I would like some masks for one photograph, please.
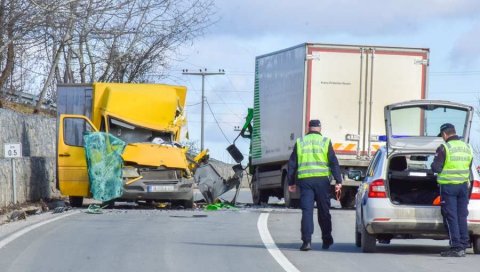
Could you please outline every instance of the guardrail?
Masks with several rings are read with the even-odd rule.
[[[32,106],[36,105],[36,104],[38,100],[38,97],[39,96],[24,92],[19,92],[13,93],[3,92],[2,95],[7,101]],[[42,104],[42,109],[54,110],[54,112],[57,108],[56,102],[50,99],[46,99]]]

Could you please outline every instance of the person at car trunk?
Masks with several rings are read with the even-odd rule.
[[[330,205],[330,181],[329,177],[331,173],[336,181],[336,190],[340,190],[341,186],[342,180],[339,164],[332,146],[330,139],[321,135],[321,125],[319,120],[309,120],[309,132],[302,138],[298,138],[288,163],[288,176],[289,192],[296,192],[296,183],[300,189],[300,205],[302,210],[301,231],[301,238],[303,243],[299,250],[306,251],[311,250],[311,238],[314,229],[313,214],[314,202],[317,202],[317,208],[318,222],[321,228],[323,244],[322,248],[327,249],[333,244],[331,216],[329,211]]]
[[[450,242],[450,249],[440,253],[444,257],[465,257],[465,250],[469,245],[469,239],[467,223],[468,209],[468,183],[470,179],[470,172],[473,155],[472,149],[470,145],[462,141],[456,134],[455,128],[451,123],[446,123],[441,126],[439,135],[444,139],[445,143],[437,148],[435,157],[431,165],[432,171],[438,173],[437,180],[440,187],[441,209],[445,227],[448,233]]]

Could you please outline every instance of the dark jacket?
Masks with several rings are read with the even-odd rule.
[[[437,148],[435,156],[431,166],[432,171],[436,173],[441,173],[443,169],[446,157],[446,153],[444,145],[442,144]],[[445,141],[448,142],[452,140],[460,140],[460,138],[456,135],[450,137]]]
[[[329,167],[331,171],[332,175],[338,185],[342,183],[342,178],[338,160],[333,149],[332,143],[330,142],[328,150],[328,155]],[[287,176],[289,185],[294,185],[296,180],[296,176],[298,167],[297,148],[296,143],[292,152],[288,162],[288,172]],[[306,135],[313,133],[322,135],[318,132],[310,132]]]

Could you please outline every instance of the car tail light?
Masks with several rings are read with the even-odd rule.
[[[386,198],[386,193],[384,181],[383,179],[377,179],[370,183],[369,188],[368,198]]]
[[[476,180],[474,180],[473,183],[472,190],[471,194],[470,199],[480,199],[480,181]]]

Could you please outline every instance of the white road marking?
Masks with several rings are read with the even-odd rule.
[[[64,218],[72,215],[80,213],[80,211],[74,211],[69,213],[68,213],[51,219],[34,224],[24,228],[12,234],[6,238],[0,241],[0,249],[1,249],[13,241],[25,234],[33,230],[42,226],[50,223]]]
[[[285,271],[290,272],[299,272],[299,270],[290,262],[276,245],[268,229],[268,221],[269,213],[261,213],[257,223],[257,227],[261,238],[266,248],[272,256],[280,265]],[[271,208],[264,211],[271,212]]]

